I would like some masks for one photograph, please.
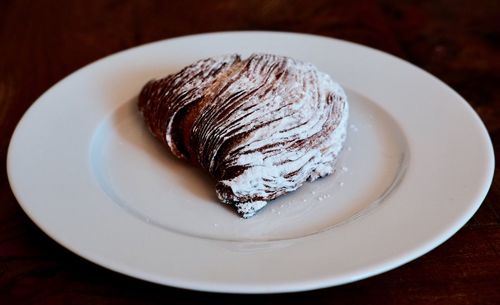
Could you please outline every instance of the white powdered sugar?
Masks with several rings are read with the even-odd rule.
[[[265,105],[245,117],[240,111],[220,125],[220,130],[236,130],[249,133],[245,139],[233,147],[227,156],[232,157],[231,152],[237,151],[228,166],[242,166],[247,167],[239,176],[219,182],[230,189],[236,198],[247,198],[252,197],[267,198],[272,191],[283,193],[295,190],[307,180],[311,181],[332,173],[335,160],[343,145],[346,135],[348,116],[348,108],[347,99],[341,87],[332,81],[329,76],[316,70],[312,65],[289,61],[287,68],[297,75],[297,79],[276,87],[273,93],[262,97],[254,96],[245,101],[244,106]],[[296,143],[313,137],[322,131],[329,119],[336,120],[336,127],[318,143],[296,147],[292,147],[286,143]],[[252,90],[266,82],[275,82],[275,79],[264,79],[258,74],[253,81],[243,78],[233,90],[225,93],[230,96],[237,90]],[[251,211],[257,211],[265,205],[265,201],[246,201],[244,207],[255,205],[245,213],[244,217],[251,216]],[[330,93],[338,104],[328,108],[327,97]],[[277,151],[267,152],[265,147],[274,144]],[[300,76],[313,79],[306,86]],[[332,118],[328,113],[338,110],[338,114]],[[222,200],[229,201],[224,196],[219,194]],[[260,122],[262,127],[254,129]],[[276,143],[283,143],[280,148]],[[236,120],[238,124],[232,124]],[[293,173],[293,179],[289,176]]]
[[[217,181],[216,189],[219,200],[234,205],[243,217],[250,217],[266,205],[268,201],[298,188],[306,181],[312,181],[330,174],[334,171],[335,162],[345,140],[349,110],[346,96],[342,88],[326,74],[319,71],[312,65],[286,57],[266,54],[254,54],[243,60],[237,55],[223,56],[199,61],[176,74],[148,85],[141,95],[139,106],[153,134],[164,141],[176,156],[187,160],[207,170]]]

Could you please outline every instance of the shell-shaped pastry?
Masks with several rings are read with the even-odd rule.
[[[173,154],[207,170],[216,181],[216,192],[221,201],[235,206],[239,214],[246,218],[250,217],[266,205],[268,201],[298,188],[307,180],[311,181],[333,173],[336,159],[344,143],[348,116],[348,105],[346,96],[342,88],[327,75],[319,71],[311,64],[286,57],[266,54],[254,54],[244,60],[238,55],[230,55],[201,60],[172,75],[148,82],[141,91],[139,98],[139,108],[152,134],[167,145]]]

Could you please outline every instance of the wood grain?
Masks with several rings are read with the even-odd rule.
[[[19,119],[36,98],[56,82],[75,70],[99,58],[136,45],[176,36],[213,31],[238,30],[273,30],[312,33],[358,42],[399,56],[436,75],[466,98],[483,119],[491,135],[496,151],[500,151],[500,26],[500,2],[483,0],[471,1],[440,0],[436,1],[283,1],[240,1],[234,0],[212,1],[114,1],[110,0],[64,1],[18,1],[2,0],[0,5],[0,154],[5,161],[9,139]],[[270,304],[276,303],[313,304],[500,304],[500,180],[497,175],[485,202],[468,224],[444,244],[420,258],[392,271],[348,285],[295,294],[246,296],[203,293],[160,286],[124,276],[85,261],[54,242],[33,224],[20,208],[8,185],[5,162],[1,162],[0,178],[0,304],[163,304],[167,303]]]

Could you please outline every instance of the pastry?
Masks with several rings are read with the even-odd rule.
[[[266,54],[254,54],[245,59],[238,55],[229,55],[200,60],[176,73],[162,79],[149,81],[140,92],[138,106],[147,126],[155,137],[166,144],[174,155],[206,170],[216,181],[216,194],[221,201],[235,206],[238,213],[245,218],[251,217],[271,200],[297,189],[306,181],[312,181],[330,174],[334,171],[335,162],[345,140],[348,115],[348,104],[344,90],[327,75],[319,71],[312,65],[288,57]]]

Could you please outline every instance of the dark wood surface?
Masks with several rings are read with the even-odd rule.
[[[495,0],[457,1],[453,0],[425,1],[241,1],[234,0],[214,1],[114,1],[110,0],[62,1],[17,1],[1,0],[0,5],[0,122],[2,167],[0,173],[0,304],[128,304],[205,303],[232,304],[236,302],[258,304],[284,303],[299,304],[500,304],[500,179],[497,175],[489,194],[478,212],[456,235],[433,251],[395,270],[351,284],[303,293],[247,296],[203,293],[161,286],[118,274],[81,259],[53,241],[32,223],[20,208],[9,187],[6,174],[5,159],[10,137],[23,112],[48,88],[73,71],[99,58],[130,47],[157,40],[194,33],[231,30],[274,30],[312,33],[354,41],[388,52],[407,60],[434,74],[460,93],[482,117],[491,135],[496,150],[500,152],[500,2]]]

